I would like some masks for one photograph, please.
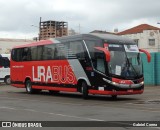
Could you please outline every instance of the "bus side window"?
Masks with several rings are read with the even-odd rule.
[[[93,64],[96,69],[104,73],[105,73],[105,61],[104,63],[105,59],[104,61],[105,57],[104,59],[104,53],[99,51],[96,51],[95,54],[95,59],[92,61],[94,61]]]
[[[52,48],[46,47],[44,47],[42,59],[45,60],[51,60],[52,59],[52,55],[53,51]]]
[[[31,47],[31,59],[33,60],[37,60],[37,47]]]
[[[12,53],[11,56],[12,60],[17,61],[22,61],[22,57],[23,49],[21,48],[16,49],[18,48],[14,49],[13,49],[11,53]]]
[[[37,60],[42,60],[42,58],[43,50],[44,46],[38,46],[37,49]]]
[[[57,47],[55,47],[54,52],[54,59],[58,59],[58,51]]]
[[[45,60],[50,60],[54,59],[55,55],[55,45],[51,44],[52,45],[45,45],[43,49],[43,54],[42,59]]]
[[[75,42],[70,42],[70,48],[73,53],[74,54],[75,54],[78,59],[84,59],[85,58],[84,53],[85,55],[83,45],[82,46],[82,41],[73,41]]]
[[[10,62],[8,58],[9,57],[4,57],[3,60],[3,64],[4,68],[9,68],[10,66]]]
[[[22,57],[22,61],[30,61],[31,59],[31,53],[30,48],[24,48],[23,50]]]
[[[66,59],[66,52],[65,45],[61,43],[57,43],[59,44],[56,44],[54,51],[54,59],[59,59],[63,60]]]
[[[6,57],[0,57],[0,68],[4,67],[5,68],[9,68],[10,66],[10,62],[8,58]]]

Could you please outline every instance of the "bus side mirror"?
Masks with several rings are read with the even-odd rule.
[[[147,51],[143,49],[139,49],[139,51],[145,53],[147,57],[148,62],[152,61],[151,60],[151,54]]]
[[[110,62],[110,53],[106,48],[100,47],[93,47],[96,49],[104,52],[106,57],[106,61],[109,62]]]

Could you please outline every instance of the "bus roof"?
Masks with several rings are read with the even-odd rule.
[[[50,44],[57,43],[65,41],[67,42],[68,41],[83,40],[98,40],[96,39],[100,40],[104,40],[106,42],[110,42],[120,44],[131,44],[136,43],[131,39],[120,36],[111,34],[101,34],[95,33],[91,33],[89,34],[82,34],[70,36],[56,37],[58,38],[52,38],[49,40],[43,40],[36,42],[31,43],[18,46],[12,47],[15,48],[19,48],[28,47],[42,45],[46,45]]]
[[[90,39],[98,39],[105,40],[105,42],[112,42],[121,44],[122,43],[131,44],[135,43],[133,40],[125,37],[119,36],[115,34],[116,35],[112,34],[103,34],[95,33],[91,33],[89,34],[82,34],[70,36],[66,36],[57,38],[54,39],[61,41],[71,41],[83,39],[83,40]]]
[[[19,48],[28,47],[35,46],[42,45],[46,44],[44,45],[51,44],[54,42],[51,40],[42,40],[40,41],[39,41],[31,43],[18,46],[12,47],[15,48]]]

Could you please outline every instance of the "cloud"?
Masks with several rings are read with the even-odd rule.
[[[48,20],[67,21],[69,25],[69,28],[72,28],[78,31],[78,27],[80,23],[82,33],[87,33],[93,30],[97,29],[102,30],[113,31],[113,28],[119,28],[119,30],[123,30],[131,27],[136,26],[136,24],[146,23],[157,26],[156,24],[160,19],[159,14],[160,10],[159,6],[160,2],[159,0],[140,0],[142,1],[136,0],[79,0],[81,1],[73,0],[16,0],[0,0],[0,33],[1,37],[4,36],[9,36],[13,35],[18,37],[27,36],[29,37],[37,35],[39,29],[31,26],[32,25],[38,26],[39,22],[39,19],[41,16],[43,21]]]

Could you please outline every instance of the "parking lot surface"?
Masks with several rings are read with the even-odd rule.
[[[126,121],[160,121],[160,86],[149,86],[145,87],[145,92],[141,95],[136,95],[118,96],[117,100],[112,100],[111,96],[99,96],[91,95],[88,100],[83,100],[80,94],[70,93],[66,93],[62,92],[58,94],[54,95],[50,95],[47,91],[43,91],[38,94],[27,94],[25,89],[21,89],[13,87],[9,85],[0,84],[0,121],[117,121],[121,122]],[[141,128],[137,127],[136,129],[156,129],[160,129],[160,128],[156,127],[152,128]],[[120,130],[127,129],[135,129],[134,126],[130,128],[119,128]],[[92,130],[97,129],[107,129],[101,127],[99,128],[92,128]],[[58,128],[56,129],[64,129],[64,128]],[[118,129],[113,127],[112,129]],[[65,128],[66,130],[71,128]],[[81,127],[76,129],[82,129]],[[85,128],[89,130],[91,128]]]

